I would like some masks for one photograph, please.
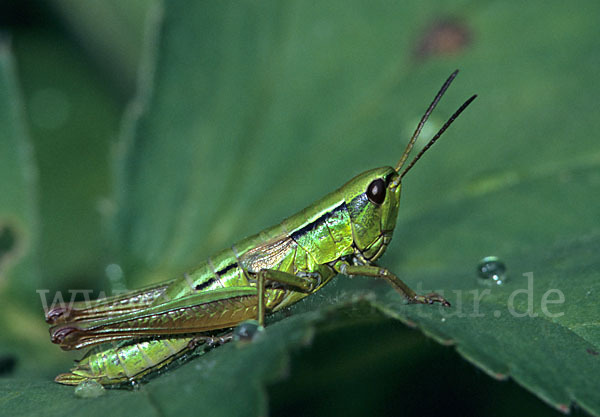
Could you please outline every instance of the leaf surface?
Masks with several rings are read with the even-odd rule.
[[[495,378],[511,378],[562,412],[575,404],[593,415],[600,415],[600,335],[599,308],[600,295],[598,206],[600,146],[595,134],[599,122],[593,111],[599,93],[594,81],[600,52],[596,49],[598,4],[589,2],[577,10],[557,1],[514,6],[491,2],[445,4],[414,2],[331,3],[247,2],[204,4],[169,3],[156,11],[153,36],[149,38],[137,98],[128,111],[117,154],[113,260],[121,266],[131,287],[178,276],[215,251],[282,220],[366,169],[395,163],[421,115],[445,78],[458,66],[462,71],[431,119],[422,141],[426,141],[467,97],[476,92],[479,97],[405,179],[400,216],[393,241],[381,262],[415,289],[442,291],[453,304],[452,309],[406,305],[385,283],[363,278],[338,278],[318,294],[293,307],[291,317],[275,316],[260,339],[247,346],[226,345],[155,379],[134,393],[110,391],[111,400],[87,399],[97,410],[128,396],[162,415],[190,415],[202,412],[257,415],[266,414],[265,385],[286,374],[288,353],[305,344],[332,320],[342,320],[347,309],[358,308],[368,316],[382,314],[416,326],[440,342],[455,345],[459,353]],[[507,283],[492,288],[476,278],[479,259],[489,255],[499,256],[507,266]],[[434,49],[427,41],[442,20],[469,34],[451,51]],[[40,406],[50,401],[43,385],[30,386],[40,392]],[[21,397],[7,395],[2,401],[15,407]],[[53,386],[47,389],[64,395],[65,389]],[[29,388],[17,380],[13,386]]]

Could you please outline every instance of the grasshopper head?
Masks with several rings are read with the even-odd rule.
[[[475,95],[468,99],[451,117],[404,169],[404,165],[427,119],[459,71],[455,71],[446,81],[423,116],[400,159],[395,168],[389,167],[383,167],[364,172],[353,179],[344,187],[344,198],[347,205],[352,226],[354,243],[367,261],[374,261],[382,255],[391,239],[396,224],[400,198],[402,178],[415,164],[421,157],[439,138],[458,116],[476,97]]]
[[[401,184],[398,182],[396,186],[390,187],[398,179],[398,175],[393,167],[383,167],[364,172],[351,180],[344,188],[344,196],[351,222],[354,244],[368,260],[373,260],[380,256],[391,239],[392,234],[396,223],[400,197]]]

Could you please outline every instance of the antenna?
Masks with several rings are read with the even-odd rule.
[[[417,127],[405,149],[404,153],[402,154],[401,158],[395,168],[396,172],[399,172],[409,155],[424,125],[432,112],[435,108],[442,97],[454,79],[458,75],[459,70],[455,70],[447,79],[422,117]]]
[[[468,106],[478,95],[474,95],[464,102],[460,107],[448,120],[430,141],[422,149],[402,172],[399,177],[400,181],[404,175],[410,170],[421,157],[441,136],[445,131],[454,121]]]

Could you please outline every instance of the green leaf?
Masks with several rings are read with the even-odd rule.
[[[32,151],[24,119],[23,105],[15,73],[15,66],[9,44],[6,39],[0,38],[0,127],[0,217],[0,302],[2,314],[0,316],[0,374],[11,370],[16,363],[27,357],[42,360],[46,351],[41,347],[44,339],[45,325],[40,321],[38,311],[31,311],[31,304],[39,305],[39,297],[35,291],[39,286],[39,271],[37,263],[37,249],[39,232],[36,199],[37,171],[33,161]],[[36,365],[32,364],[23,367],[31,370]]]
[[[0,39],[0,124],[1,128],[0,133],[0,177],[2,181],[2,193],[0,193],[0,287],[16,286],[14,281],[24,279],[26,283],[18,283],[20,288],[34,289],[36,286],[34,264],[32,260],[36,241],[35,185],[37,173],[32,160],[31,149],[24,122],[22,103],[15,76],[14,64],[8,43],[4,39]]]
[[[596,172],[600,154],[590,117],[574,121],[566,106],[588,108],[594,93],[574,94],[573,80],[565,79],[563,67],[546,65],[551,49],[566,55],[561,62],[580,62],[589,51],[584,42],[595,26],[583,11],[573,15],[561,41],[544,37],[543,28],[552,26],[558,14],[537,15],[537,7],[523,8],[518,15],[497,13],[491,4],[466,13],[461,8],[428,10],[409,5],[333,3],[320,8],[278,3],[220,4],[217,10],[167,5],[155,68],[147,68],[156,82],[142,85],[147,108],[132,125],[121,162],[116,230],[119,258],[132,283],[142,278],[161,279],[183,271],[214,250],[281,219],[366,168],[396,162],[405,139],[441,82],[456,65],[464,70],[430,121],[434,132],[457,104],[476,91],[481,96],[407,178],[396,238],[383,262],[414,287],[444,291],[456,305],[446,312],[430,306],[404,306],[400,297],[386,286],[341,277],[315,301],[309,299],[295,310],[320,310],[339,299],[368,291],[373,305],[386,314],[417,325],[443,343],[454,343],[462,355],[497,378],[511,377],[560,410],[566,410],[575,402],[590,412],[600,413],[600,405],[594,387],[598,386],[600,339],[597,318],[598,274],[593,272],[598,239],[597,214],[593,198],[599,185]],[[437,16],[458,15],[474,40],[460,56],[434,58],[418,66],[411,54],[418,36]],[[483,287],[477,280],[476,267],[480,257],[499,254],[509,267],[509,282],[496,288]],[[498,28],[509,24],[519,29],[522,38],[507,62]],[[531,307],[528,300],[526,272],[532,272]],[[359,30],[376,22],[376,30]],[[196,54],[187,48],[193,38]],[[528,311],[536,317],[516,317]]]
[[[114,261],[121,266],[130,287],[177,276],[217,250],[287,217],[367,168],[395,163],[420,117],[444,79],[458,66],[461,73],[430,120],[425,141],[471,93],[480,96],[406,178],[396,236],[381,262],[416,289],[443,291],[453,308],[408,305],[384,283],[368,279],[339,277],[321,292],[293,306],[290,317],[274,316],[259,340],[243,347],[228,344],[151,381],[138,392],[111,391],[98,399],[75,399],[70,389],[39,380],[26,383],[17,378],[0,380],[2,408],[26,415],[43,408],[48,415],[85,409],[116,416],[138,411],[146,415],[266,414],[265,386],[286,374],[288,355],[332,323],[356,322],[383,314],[416,326],[443,344],[454,344],[459,353],[495,378],[512,378],[561,412],[574,405],[599,416],[600,348],[598,248],[600,236],[597,219],[600,147],[594,134],[600,126],[593,110],[599,93],[594,83],[600,52],[596,49],[598,5],[589,1],[575,9],[560,1],[525,3],[513,6],[504,3],[332,2],[321,4],[246,1],[204,4],[168,2],[156,14],[139,80],[139,94],[127,113],[117,154],[115,212],[112,228]],[[489,287],[478,281],[476,270],[480,258],[499,255],[508,267],[507,283]],[[440,28],[461,36],[452,48],[435,43]],[[558,300],[561,293],[565,302],[543,305],[542,300]],[[317,354],[334,358],[334,350]]]
[[[52,291],[62,290],[69,299],[68,289],[101,288],[105,261],[106,237],[102,215],[108,209],[106,199],[112,182],[109,167],[111,142],[115,141],[119,125],[121,110],[107,88],[106,80],[102,80],[92,70],[99,71],[83,58],[76,45],[70,44],[64,33],[44,25],[16,34],[13,41],[29,126],[39,178],[37,204],[39,215],[39,260],[41,286]]]

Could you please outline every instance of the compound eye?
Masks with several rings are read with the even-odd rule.
[[[380,205],[384,202],[386,194],[386,187],[384,181],[381,179],[376,179],[370,183],[367,189],[366,193],[369,200],[375,204]]]

